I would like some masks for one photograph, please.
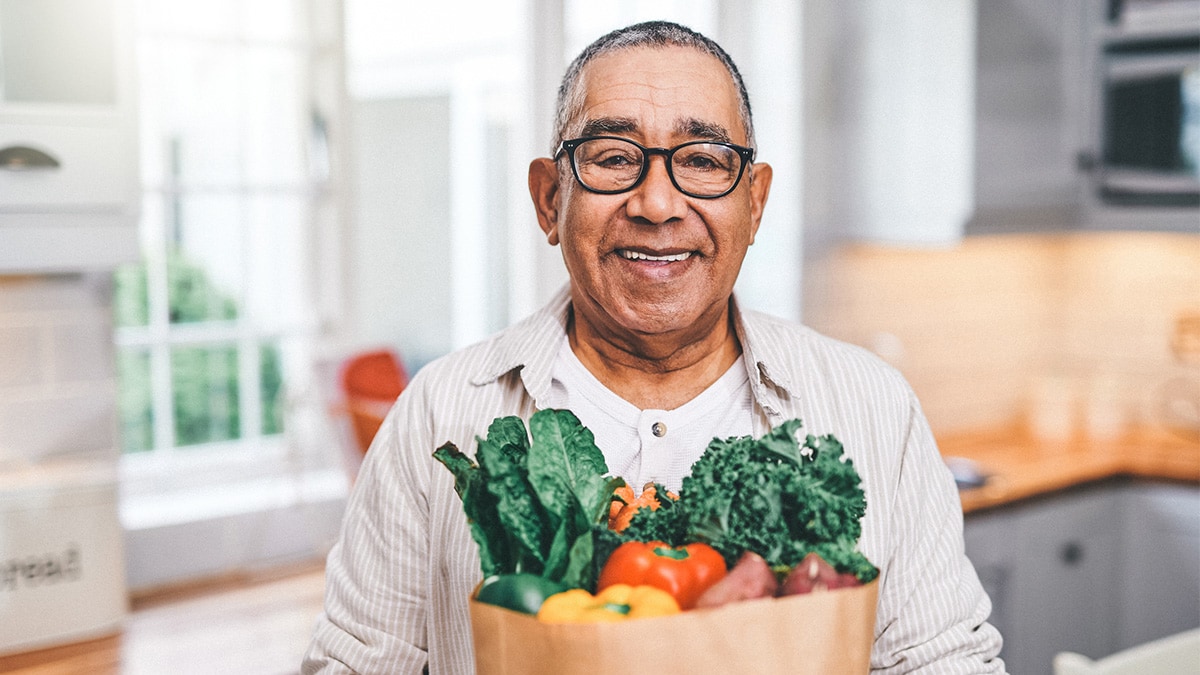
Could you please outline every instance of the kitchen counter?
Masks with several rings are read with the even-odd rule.
[[[1012,429],[938,437],[939,447],[944,457],[961,457],[972,461],[987,478],[983,486],[963,489],[960,493],[964,512],[968,513],[1051,493],[1087,483],[1119,477],[1134,477],[1200,484],[1200,435],[1191,440],[1181,434],[1155,429],[1141,429],[1110,440],[1079,438],[1052,440],[1037,438],[1017,426]]]

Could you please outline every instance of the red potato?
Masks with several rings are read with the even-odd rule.
[[[763,557],[747,550],[741,557],[733,568],[726,576],[705,591],[697,600],[696,608],[718,607],[728,603],[765,597],[773,597],[777,592],[779,585],[774,573]]]
[[[780,588],[779,595],[784,596],[801,594],[815,591],[830,590],[860,585],[858,579],[851,573],[839,573],[816,553],[809,553],[789,572]]]

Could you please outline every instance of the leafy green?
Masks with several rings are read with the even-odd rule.
[[[607,477],[607,466],[593,436],[569,410],[541,410],[530,418],[528,434],[521,418],[513,416],[494,419],[485,438],[477,438],[477,464],[448,442],[432,453],[455,476],[455,488],[462,501],[472,534],[480,549],[481,568],[485,578],[497,574],[530,573],[571,586],[593,589],[599,568],[595,560],[597,539],[603,538],[611,493],[624,482],[618,478]]]
[[[807,435],[802,443],[796,438],[802,422],[796,418],[780,425],[761,438],[741,437],[714,439],[683,481],[677,504],[667,499],[658,510],[640,509],[624,533],[637,540],[661,539],[676,546],[700,540],[719,550],[731,567],[745,550],[751,550],[763,556],[772,567],[793,567],[810,552],[815,552],[841,572],[852,572],[865,583],[875,578],[879,571],[856,549],[867,504],[859,476],[836,437]]]

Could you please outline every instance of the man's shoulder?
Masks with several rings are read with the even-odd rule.
[[[742,310],[742,323],[756,360],[797,372],[802,371],[810,377],[822,373],[844,375],[853,374],[907,387],[905,380],[897,369],[874,352],[860,345],[828,335],[802,323],[753,310]]]

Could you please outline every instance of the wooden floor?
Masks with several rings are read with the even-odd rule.
[[[302,655],[311,636],[314,621],[322,606],[323,572],[319,567],[307,567],[212,581],[187,588],[177,588],[134,599],[122,633],[83,643],[18,655],[0,656],[0,673],[19,675],[215,675],[227,673],[273,675],[297,674]]]

